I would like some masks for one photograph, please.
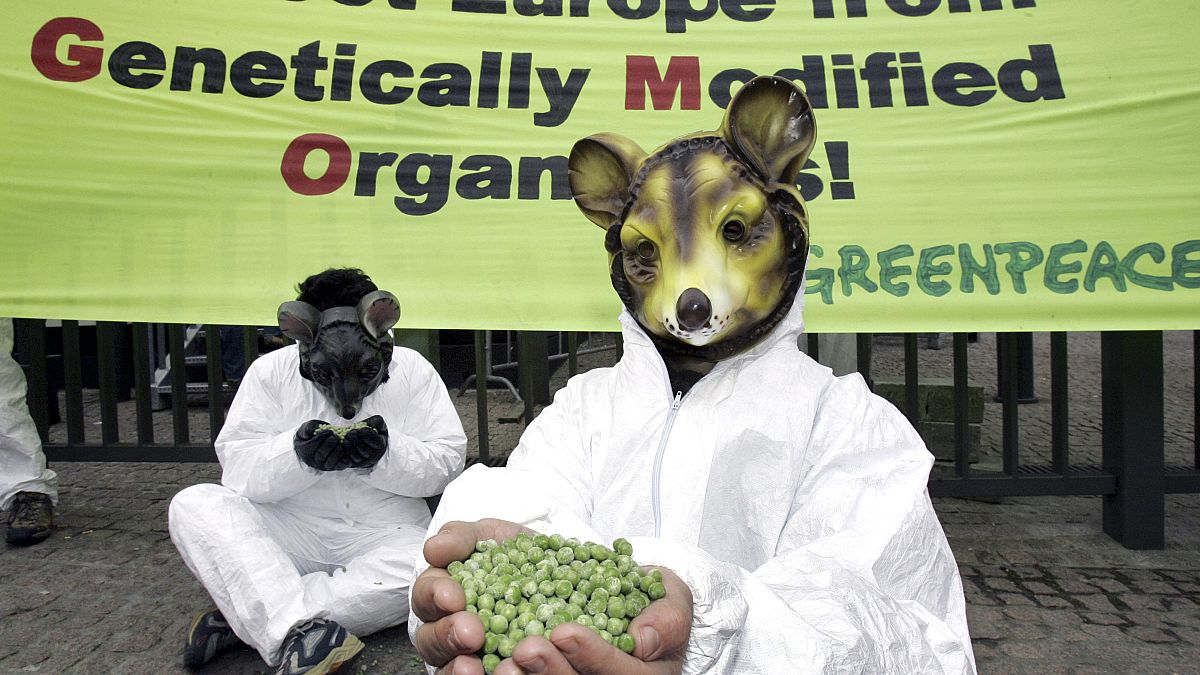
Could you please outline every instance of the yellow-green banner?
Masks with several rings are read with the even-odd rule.
[[[301,278],[329,266],[359,266],[401,299],[404,327],[559,329],[612,329],[620,304],[609,283],[602,231],[583,217],[570,199],[565,157],[575,139],[601,131],[620,132],[649,149],[684,132],[716,128],[733,91],[755,74],[781,74],[802,84],[816,109],[819,142],[797,182],[809,202],[813,241],[806,300],[810,328],[820,331],[1200,328],[1200,39],[1200,2],[1189,0],[222,0],[195,1],[59,0],[9,6],[0,28],[0,229],[0,316],[264,324]]]

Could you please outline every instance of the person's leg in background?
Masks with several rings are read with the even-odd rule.
[[[53,529],[53,507],[57,502],[57,475],[47,468],[36,426],[29,414],[26,399],[26,379],[20,366],[12,356],[14,338],[12,318],[0,318],[0,508],[8,511],[6,541],[17,546],[37,543],[47,538]]]

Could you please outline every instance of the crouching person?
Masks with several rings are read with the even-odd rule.
[[[431,518],[424,497],[438,494],[463,467],[466,441],[460,420],[434,367],[412,350],[394,347],[388,330],[399,319],[399,303],[358,270],[337,269],[314,275],[299,285],[299,299],[279,306],[279,326],[297,344],[262,356],[247,371],[215,446],[222,468],[222,485],[196,485],[179,492],[169,507],[170,534],[185,563],[210,594],[217,608],[198,614],[189,629],[184,650],[185,666],[196,669],[239,641],[250,645],[281,674],[332,672],[355,657],[363,646],[357,637],[405,622],[414,561]]]

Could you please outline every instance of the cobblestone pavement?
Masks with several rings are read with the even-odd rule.
[[[977,663],[981,673],[1200,673],[1200,495],[1172,495],[1167,498],[1167,548],[1163,551],[1128,551],[1101,533],[1099,497],[934,500],[961,569]],[[171,496],[188,485],[219,480],[216,465],[57,463],[62,485],[57,531],[47,542],[27,549],[0,548],[0,673],[178,673],[182,637],[192,615],[210,602],[183,565],[167,536],[165,508]],[[1072,334],[1072,448],[1075,461],[1098,461],[1099,433],[1098,365],[1098,337]],[[1168,334],[1167,461],[1190,461],[1193,444],[1190,334]],[[364,639],[367,645],[358,673],[422,673],[403,628],[394,628]],[[971,378],[986,388],[984,455],[998,447],[998,407],[989,401],[995,390],[993,341],[986,337],[971,349]],[[498,423],[521,410],[508,393],[492,392],[489,434],[494,449],[512,448],[522,425]],[[1048,402],[1021,407],[1022,448],[1048,447]],[[259,673],[265,667],[254,652],[244,649],[226,654],[204,671],[215,673]],[[921,351],[921,374],[948,373],[949,349]],[[875,349],[876,374],[895,367],[898,347],[881,344]],[[474,396],[456,399],[469,433],[474,437]],[[194,411],[193,438],[205,436],[206,413]],[[160,438],[169,438],[169,412],[155,423]],[[1038,335],[1034,359],[1045,359],[1045,339]],[[1038,379],[1039,393],[1048,398],[1048,380]],[[583,368],[603,362],[600,354]]]

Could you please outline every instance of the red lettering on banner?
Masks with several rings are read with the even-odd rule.
[[[651,56],[641,56],[627,55],[626,100],[626,110],[644,110],[646,106],[645,93],[649,89],[654,110],[669,110],[673,106],[676,92],[679,92],[680,108],[684,110],[700,110],[700,69],[699,56],[671,56],[665,74],[661,75],[655,58]]]
[[[65,62],[57,57],[57,45],[65,35],[74,35],[85,41],[96,41],[104,39],[102,30],[95,24],[85,19],[74,17],[59,17],[49,21],[38,30],[32,41],[31,58],[36,69],[48,79],[59,81],[76,82],[86,80],[98,74],[101,68],[103,53],[102,48],[73,44],[68,47],[67,56],[71,61]]]
[[[299,194],[312,196],[328,194],[336,190],[344,184],[348,177],[352,161],[352,153],[347,143],[339,137],[327,134],[312,133],[300,136],[293,140],[283,154],[281,165],[281,173],[285,182],[291,190]],[[304,173],[304,166],[307,156],[315,150],[323,150],[329,155],[329,164],[323,175],[317,178],[311,178]]]

